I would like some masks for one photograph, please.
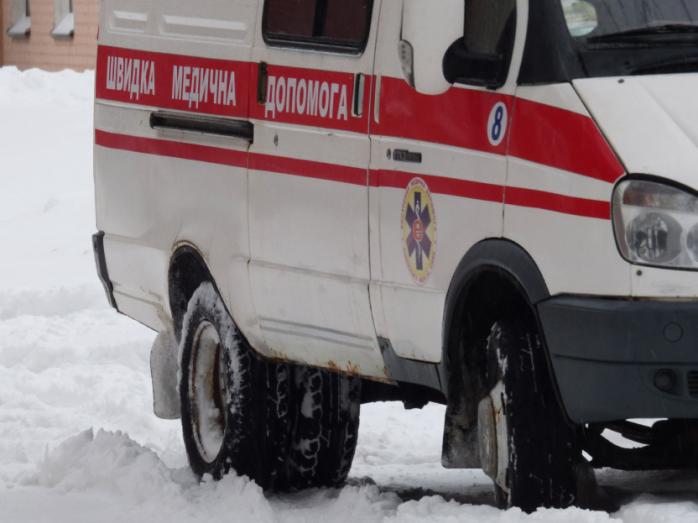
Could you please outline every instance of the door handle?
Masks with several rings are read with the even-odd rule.
[[[257,95],[257,103],[261,105],[265,104],[267,100],[268,80],[268,65],[264,62],[260,62],[258,66],[258,72]]]
[[[363,116],[364,101],[365,91],[365,75],[359,73],[355,75],[354,82],[354,92],[352,108],[352,115],[355,117],[359,117]]]
[[[238,138],[252,142],[254,137],[254,127],[251,122],[243,120],[237,120],[215,117],[182,115],[163,112],[153,112],[150,116],[150,127],[154,129],[160,129],[175,130]]]

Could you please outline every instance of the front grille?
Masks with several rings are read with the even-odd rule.
[[[687,383],[689,395],[693,397],[698,397],[698,371],[689,371],[687,374]]]

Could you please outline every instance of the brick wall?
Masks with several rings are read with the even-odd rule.
[[[79,70],[95,68],[96,48],[99,13],[99,0],[72,0],[75,19],[74,36],[70,38],[55,38],[50,35],[54,25],[54,0],[30,0],[31,24],[31,35],[27,38],[12,38],[7,35],[7,30],[12,23],[12,9],[11,0],[0,0],[2,7],[0,18],[2,25],[2,46],[0,46],[0,62],[4,65],[15,65],[22,69],[36,67],[51,70],[58,70],[68,68]]]
[[[0,3],[3,3],[3,5],[0,5],[0,30],[5,30],[4,15],[3,17],[4,5],[3,0],[0,0]],[[3,50],[4,46],[2,41],[0,39],[0,65],[1,67],[4,62],[3,61]]]

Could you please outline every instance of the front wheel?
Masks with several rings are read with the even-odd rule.
[[[487,381],[490,393],[481,400],[478,410],[478,424],[481,462],[484,472],[494,480],[496,501],[501,508],[518,507],[529,512],[541,507],[563,508],[579,504],[579,494],[584,482],[584,464],[575,428],[567,423],[556,396],[552,379],[538,333],[532,321],[528,323],[521,320],[505,320],[494,323],[487,341]]]

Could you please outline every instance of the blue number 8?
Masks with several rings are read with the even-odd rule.
[[[493,141],[497,141],[500,139],[502,132],[502,127],[504,115],[504,107],[500,106],[496,108],[494,123],[491,132]]]

